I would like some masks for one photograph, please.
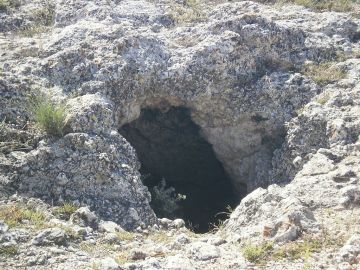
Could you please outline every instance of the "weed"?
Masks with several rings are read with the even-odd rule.
[[[131,241],[135,238],[135,234],[130,232],[124,231],[120,232],[116,232],[116,234],[119,240],[124,241]]]
[[[312,78],[317,83],[322,85],[330,83],[346,78],[347,74],[347,73],[342,70],[338,67],[334,65],[336,63],[332,62],[324,62],[317,65],[316,64],[312,64],[308,65],[303,68],[303,73],[307,76]]]
[[[311,9],[317,11],[325,11],[346,12],[350,12],[354,10],[354,4],[357,0],[278,0],[276,4],[282,4],[291,3],[303,6]]]
[[[110,256],[114,250],[114,248],[113,246],[109,244],[97,243],[91,243],[83,241],[79,244],[79,248],[83,251],[86,252],[91,255],[95,256],[104,256],[102,257]]]
[[[182,23],[188,23],[197,22],[205,20],[205,13],[202,11],[200,3],[198,0],[186,0],[185,4],[187,7],[178,4],[174,4],[174,5],[170,7],[170,14],[173,18],[175,22],[179,24]]]
[[[31,25],[33,26],[29,26],[22,29],[19,29],[17,32],[18,35],[26,37],[32,37],[38,34],[46,32],[48,29],[49,28],[44,26],[38,25]]]
[[[326,104],[327,102],[330,98],[330,94],[327,92],[323,92],[325,93],[322,93],[318,96],[316,98],[316,102],[322,105]]]
[[[314,237],[305,237],[302,241],[292,242],[286,244],[282,246],[273,253],[273,257],[280,259],[284,258],[288,258],[292,260],[308,257],[309,255],[310,254],[321,249],[322,248],[322,244],[321,239]]]
[[[148,239],[156,243],[162,243],[164,244],[169,243],[172,239],[172,237],[168,236],[166,232],[164,231],[159,231],[149,234]]]
[[[129,253],[126,251],[119,253],[115,258],[114,258],[117,264],[121,265],[132,261],[129,257]]]
[[[175,218],[176,216],[175,214],[179,207],[179,202],[186,199],[186,196],[181,194],[176,193],[175,189],[172,187],[167,187],[164,177],[159,184],[155,186],[150,190],[152,197],[151,205],[154,210],[158,216],[162,217]]]
[[[44,226],[45,218],[44,214],[40,212],[17,205],[14,205],[10,206],[4,206],[0,208],[0,219],[4,220],[5,223],[10,227],[16,227],[21,226],[25,222],[23,221],[28,221],[29,223],[37,228],[40,228]]]
[[[73,240],[76,240],[81,239],[81,235],[78,234],[75,230],[70,227],[64,226],[60,226],[65,232],[68,237]]]
[[[273,249],[273,243],[271,242],[266,241],[258,245],[248,244],[244,246],[242,251],[244,256],[247,260],[251,262],[260,264],[264,264],[270,253]]]
[[[213,228],[210,230],[213,232],[222,231],[224,228],[225,224],[225,220],[223,219],[218,219],[216,223],[210,224]],[[234,210],[229,204],[226,208],[226,211],[217,213],[215,216],[215,217],[222,216],[228,219]]]
[[[29,99],[29,103],[28,108],[34,119],[39,128],[43,130],[48,134],[54,136],[62,136],[64,131],[63,131],[65,120],[65,112],[64,108],[61,104],[57,104],[51,101],[49,97],[38,92],[34,92]]]
[[[303,269],[308,269],[305,267],[309,267],[309,259],[311,256],[311,254],[318,252],[326,248],[334,247],[339,248],[345,243],[344,239],[340,239],[323,230],[320,235],[304,235],[300,240],[283,244],[283,246],[275,247],[272,242],[266,241],[257,245],[247,244],[243,247],[242,251],[245,258],[249,261],[255,263],[259,265],[265,265],[268,260],[277,260],[288,259],[290,260],[303,259],[305,263]]]
[[[71,214],[73,214],[78,208],[79,207],[71,203],[64,203],[63,205],[58,207],[53,210],[53,214],[56,216],[64,219],[67,220],[70,218]]]
[[[8,256],[12,256],[17,254],[18,252],[18,250],[16,246],[8,246],[6,247],[0,247],[0,255]]]

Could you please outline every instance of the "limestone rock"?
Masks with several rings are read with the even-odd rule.
[[[179,254],[177,255],[167,257],[165,265],[165,269],[174,270],[194,270],[196,269],[192,263],[191,260]]]
[[[66,105],[67,106],[66,115],[66,123],[68,132],[85,132],[94,133],[109,132],[113,128],[112,109],[111,104],[99,95],[93,94],[89,94],[69,100]]]
[[[360,255],[360,235],[358,234],[357,234],[352,236],[340,250],[338,256],[338,261],[342,262],[346,262],[350,264],[355,264],[359,263],[358,258],[359,253]]]
[[[110,221],[103,221],[99,223],[99,231],[110,233],[122,232],[124,231],[119,225],[114,222]]]
[[[100,269],[103,270],[119,270],[121,269],[119,265],[117,264],[113,258],[108,257],[103,259],[100,262]]]
[[[8,230],[8,225],[1,221],[0,222],[0,234],[6,233]]]
[[[66,244],[66,241],[67,237],[65,231],[59,228],[49,228],[51,229],[46,229],[42,231],[32,239],[32,244],[37,246],[46,245],[51,245],[55,244],[58,245],[62,245]]]
[[[98,226],[98,218],[94,212],[91,212],[89,208],[87,207],[82,207],[78,209],[71,215],[70,220],[72,223],[85,227],[97,228]]]
[[[190,254],[192,254],[193,257],[199,260],[206,261],[212,259],[217,258],[220,256],[220,252],[219,248],[215,246],[208,243],[199,242],[195,242],[190,245],[189,246],[187,249]]]

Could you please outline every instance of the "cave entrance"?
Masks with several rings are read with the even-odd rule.
[[[181,218],[196,232],[202,233],[210,230],[214,225],[228,217],[226,213],[229,206],[234,208],[239,201],[234,193],[231,182],[222,165],[217,159],[211,145],[201,136],[199,127],[191,119],[189,110],[182,107],[172,107],[164,113],[158,109],[143,109],[138,119],[121,127],[120,132],[131,144],[135,148],[141,164],[141,172],[144,184],[148,187],[152,195],[152,200],[151,204],[158,217]]]

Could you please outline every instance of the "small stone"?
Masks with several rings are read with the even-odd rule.
[[[195,258],[202,261],[209,260],[214,258],[218,258],[220,256],[220,252],[219,248],[208,243],[198,242],[194,242],[196,243],[191,244],[189,248],[188,247],[188,252]]]
[[[121,269],[114,259],[109,257],[106,257],[100,261],[100,269],[103,270],[119,270]]]
[[[71,222],[80,226],[84,227],[88,226],[94,229],[97,229],[99,221],[98,218],[94,212],[91,212],[89,208],[87,207],[82,207],[78,209],[77,208],[76,212],[71,215],[70,220]]]
[[[181,219],[175,219],[172,223],[173,227],[177,228],[178,229],[179,229],[185,226],[185,221]]]
[[[49,228],[51,229],[46,229],[42,231],[37,235],[33,238],[32,243],[33,245],[37,245],[39,246],[56,244],[59,245],[64,245],[66,242],[66,236],[65,231],[59,228]]]
[[[207,243],[208,243],[215,246],[219,246],[227,242],[226,241],[226,240],[220,237],[212,237],[208,239]]]
[[[107,233],[104,238],[104,242],[105,242],[109,244],[113,244],[119,241],[119,240],[118,236],[114,233]]]
[[[0,234],[2,234],[8,231],[8,227],[9,228],[7,224],[6,224],[2,221],[0,221]]]
[[[196,269],[193,265],[190,259],[180,254],[176,254],[178,255],[166,257],[164,265],[165,265],[165,269],[170,270],[192,270]]]
[[[189,238],[186,234],[183,233],[181,234],[180,235],[176,237],[175,241],[181,244],[185,244],[190,243],[190,239]]]
[[[124,232],[124,231],[119,225],[114,222],[110,221],[101,221],[99,225],[99,231],[102,232],[114,233],[119,232]]]

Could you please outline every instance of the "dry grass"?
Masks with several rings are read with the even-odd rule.
[[[31,225],[38,229],[44,227],[45,223],[45,218],[44,214],[38,211],[26,208],[25,206],[15,205],[13,205],[9,206],[8,205],[0,207],[0,219],[5,221],[4,222],[10,227],[19,227],[25,225],[23,224],[30,225]]]
[[[7,247],[0,247],[0,256],[4,256],[7,257],[16,255],[18,252],[18,250],[16,246],[9,246]]]
[[[324,92],[322,93],[316,97],[315,101],[320,104],[323,105],[325,105],[330,98],[331,97],[329,93],[328,92]]]
[[[151,233],[148,235],[148,239],[156,243],[160,243],[165,244],[170,243],[172,241],[173,237],[167,235],[166,231],[160,231]]]
[[[120,265],[130,262],[132,262],[132,260],[131,260],[129,251],[122,251],[122,252],[116,255],[114,259],[115,259],[116,263],[118,263]]]
[[[302,73],[307,76],[312,78],[315,82],[321,85],[323,85],[334,82],[346,78],[347,74],[347,73],[336,66],[334,62],[322,62],[324,63],[317,64],[313,64],[307,65],[303,68]]]
[[[276,1],[268,0],[261,0],[257,2],[268,3],[274,3],[279,5],[292,4],[300,5],[318,12],[326,11],[345,12],[351,12],[355,10],[356,4],[356,0],[274,0]]]
[[[172,17],[176,24],[190,23],[204,21],[206,18],[205,13],[202,8],[201,2],[198,0],[186,0],[185,5],[181,5],[174,2],[170,7],[169,10],[170,16]]]
[[[68,220],[73,213],[78,209],[78,206],[75,205],[71,203],[64,203],[63,205],[58,207],[53,210],[53,214],[58,217]]]
[[[248,244],[247,244],[242,248],[242,252],[244,257],[249,261],[253,263],[259,264],[261,265],[265,263],[271,253],[273,249],[273,243],[271,242],[264,242],[258,245]]]
[[[242,249],[243,256],[249,261],[258,265],[265,265],[269,261],[276,261],[286,259],[291,261],[301,259],[305,262],[304,267],[307,267],[308,261],[312,253],[316,253],[329,248],[338,248],[342,246],[345,242],[345,238],[337,237],[331,233],[323,230],[321,234],[317,235],[308,234],[303,236],[302,238],[296,241],[283,244],[282,246],[275,247],[273,243],[269,241],[265,241],[261,243],[256,245],[252,244],[245,244]]]
[[[25,28],[17,29],[16,34],[21,36],[28,37],[32,37],[39,34],[49,31],[54,22],[55,18],[55,7],[53,3],[49,1],[44,1],[43,6],[36,9],[31,12],[30,16],[32,19],[33,23]]]
[[[116,234],[119,240],[124,241],[131,241],[135,239],[136,236],[137,235],[131,232],[123,231],[121,232],[116,232]]]

